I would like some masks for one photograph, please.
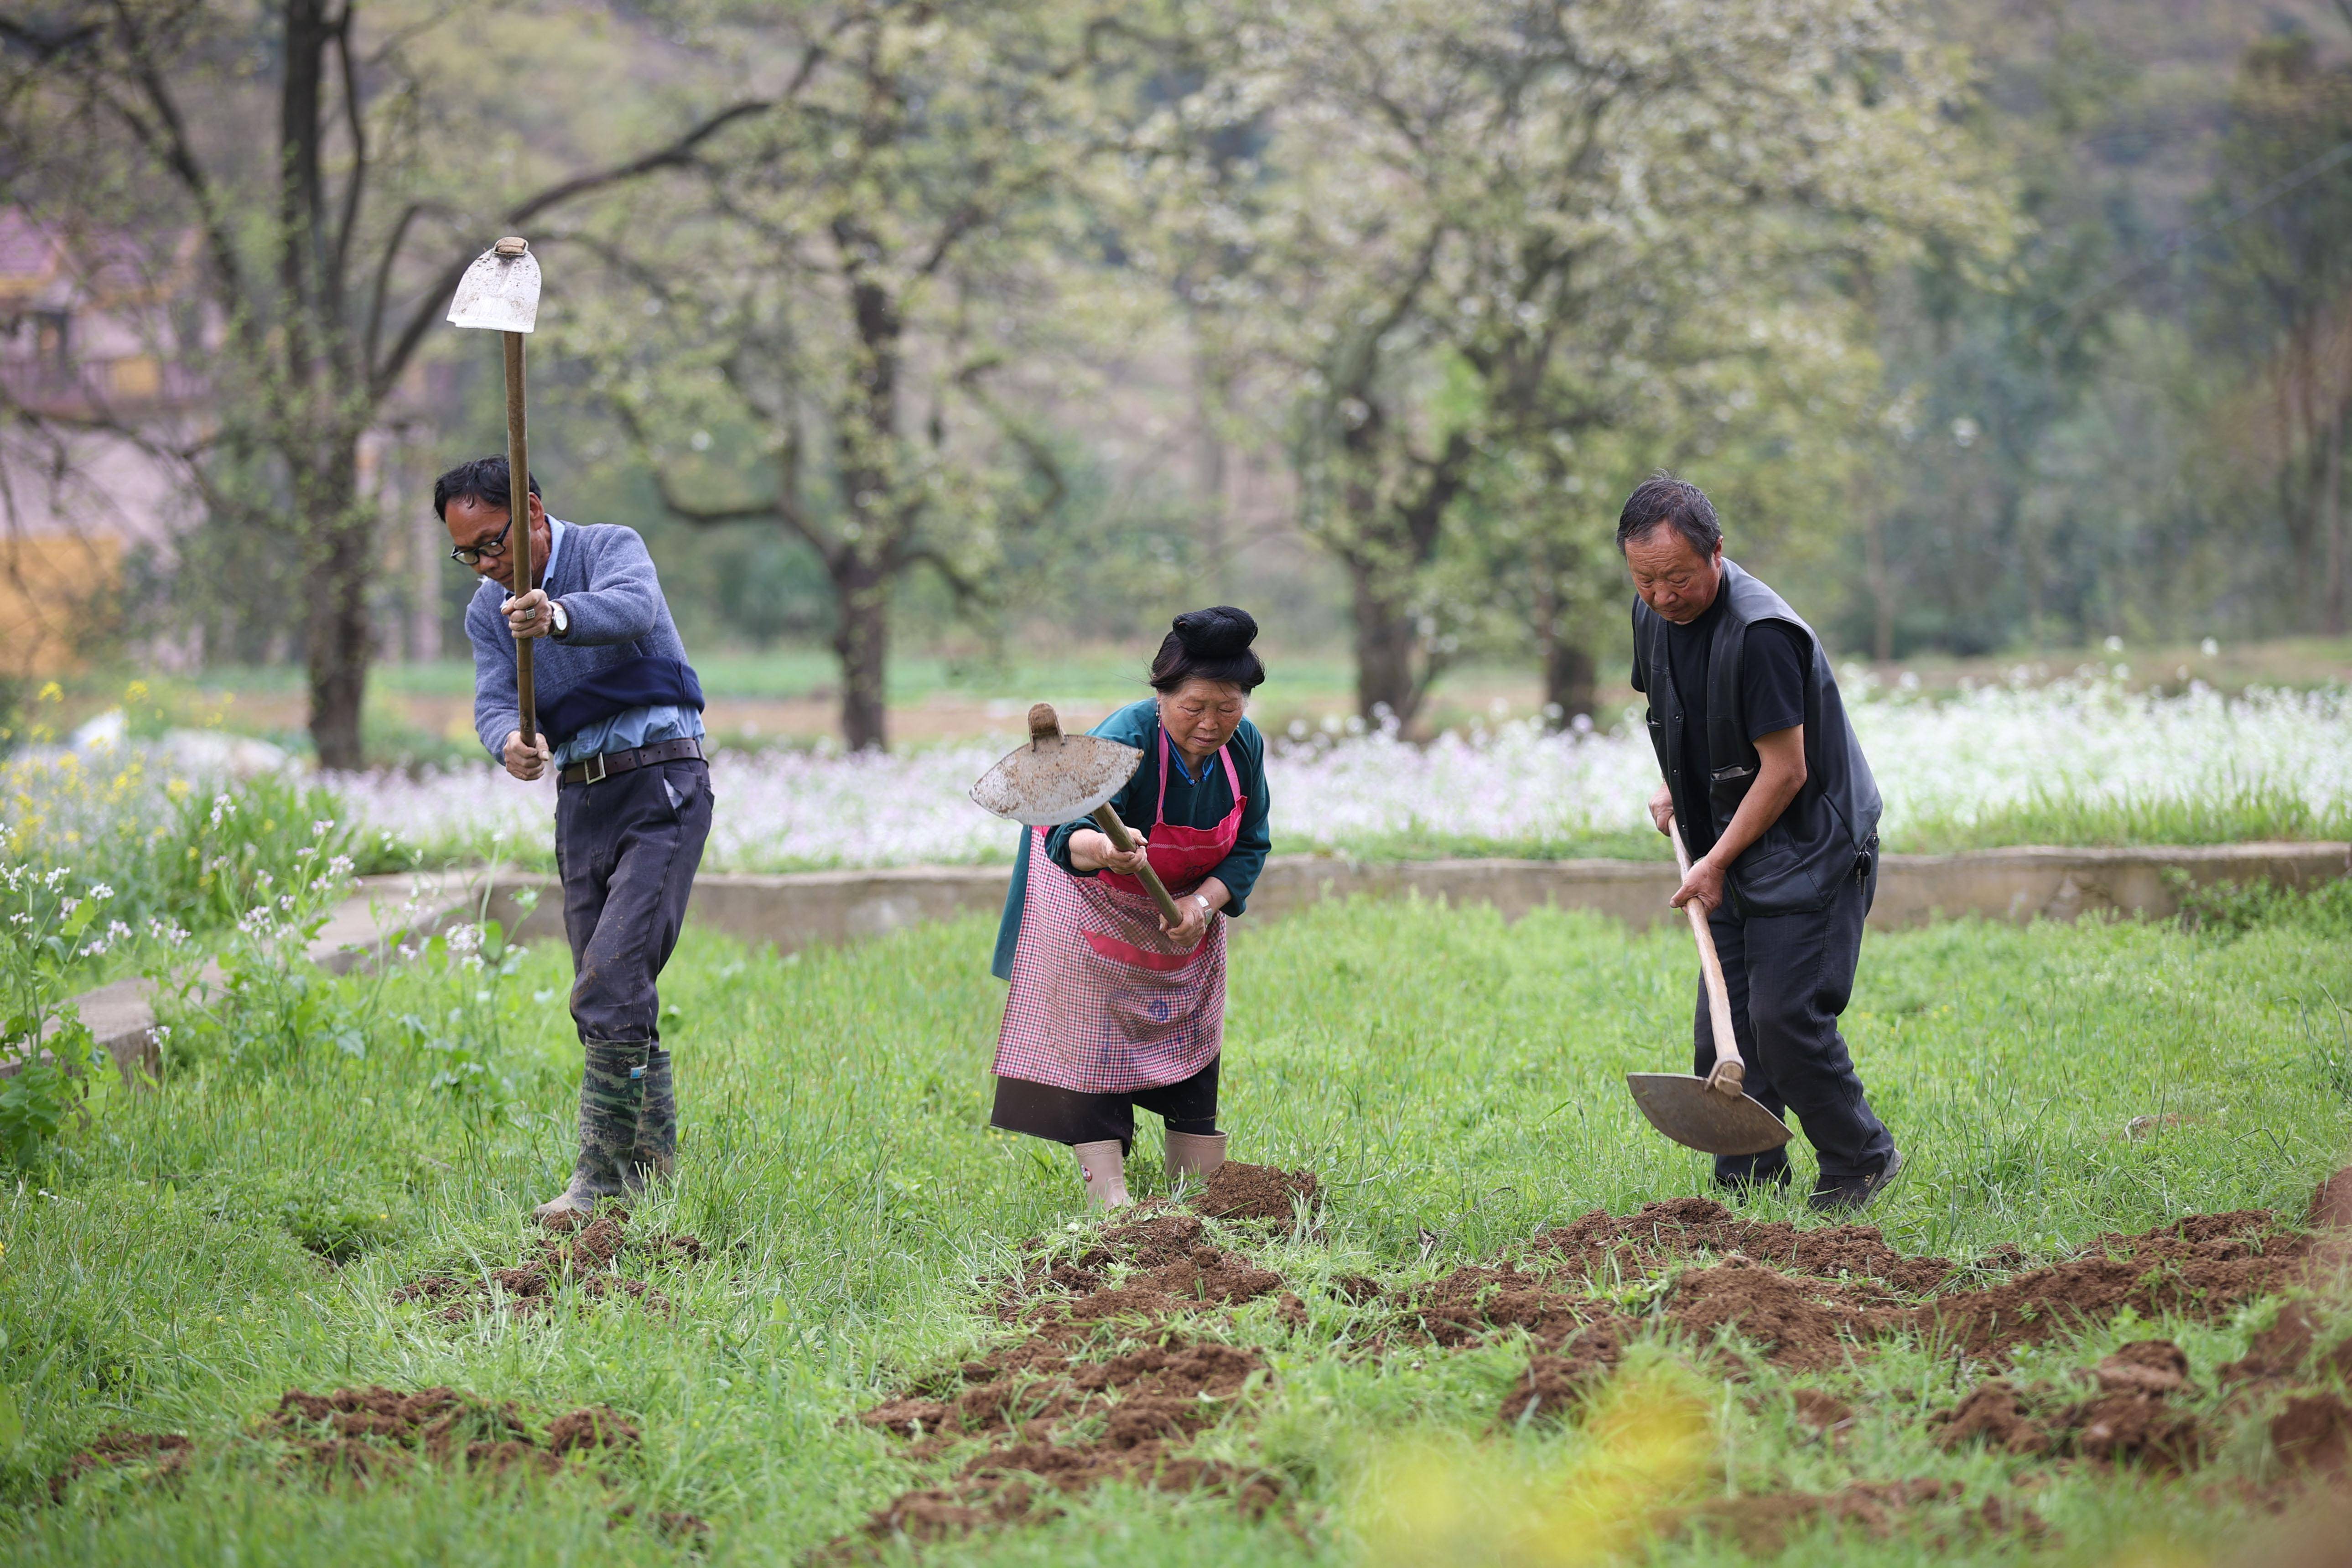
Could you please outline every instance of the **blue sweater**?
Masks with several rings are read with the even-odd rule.
[[[656,570],[640,535],[626,526],[566,523],[562,543],[542,586],[551,598],[562,599],[571,624],[567,637],[536,638],[534,657],[535,700],[541,713],[588,678],[643,656],[687,661],[687,654],[661,592]],[[466,627],[475,653],[477,681],[475,713],[478,733],[493,758],[502,760],[505,737],[520,727],[514,640],[499,608],[508,591],[485,578],[466,610]]]

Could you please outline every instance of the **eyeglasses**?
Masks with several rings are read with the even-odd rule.
[[[511,530],[512,519],[510,515],[509,523],[492,539],[478,546],[463,546],[453,549],[449,553],[452,560],[470,567],[476,565],[484,558],[494,558],[503,555],[506,551],[506,539]]]

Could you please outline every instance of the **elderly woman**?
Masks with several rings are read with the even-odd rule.
[[[1224,917],[1240,915],[1270,847],[1263,736],[1244,716],[1249,695],[1265,679],[1252,616],[1227,605],[1177,616],[1150,670],[1155,696],[1116,710],[1090,731],[1140,750],[1138,771],[1109,804],[1136,841],[1124,854],[1087,821],[1025,830],[998,940],[993,973],[1011,986],[994,1063],[993,1126],[1072,1145],[1090,1203],[1106,1208],[1129,1203],[1123,1170],[1138,1105],[1164,1118],[1169,1178],[1202,1177],[1223,1163],[1226,1137],[1215,1128],[1226,972]],[[1160,915],[1139,877],[1147,858],[1184,916],[1173,927]]]

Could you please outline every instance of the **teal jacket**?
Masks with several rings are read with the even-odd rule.
[[[1227,747],[1245,805],[1234,849],[1211,871],[1233,894],[1224,913],[1240,916],[1270,849],[1269,805],[1265,771],[1265,740],[1258,729],[1244,717]],[[1160,748],[1157,702],[1148,698],[1113,711],[1088,732],[1138,748],[1144,757],[1135,774],[1109,804],[1124,822],[1149,834],[1159,795]],[[1234,797],[1222,763],[1212,756],[1196,780],[1187,775],[1181,755],[1171,749],[1172,769],[1163,803],[1167,823],[1204,829],[1215,827],[1233,810]],[[1034,831],[1024,826],[991,971],[999,978],[1009,980],[1022,918]],[[1074,832],[1091,824],[1084,819],[1050,829],[1046,841],[1047,854],[1065,870],[1079,876],[1095,875],[1072,867],[1067,845]]]

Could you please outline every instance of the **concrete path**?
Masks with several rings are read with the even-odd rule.
[[[2009,848],[1946,856],[1884,856],[1871,928],[1890,931],[1966,915],[2019,923],[2098,914],[2168,918],[2179,912],[2183,888],[2257,880],[2302,889],[2347,875],[2352,847],[2343,843],[2259,843],[2126,849]],[[1271,857],[1252,897],[1251,916],[1262,922],[1334,896],[1412,897],[1496,907],[1509,920],[1541,907],[1588,909],[1640,928],[1674,916],[1665,902],[1677,882],[1667,862],[1488,859],[1381,863],[1296,855]],[[959,866],[771,875],[708,873],[697,879],[692,922],[781,952],[877,936],[926,921],[1002,909],[1010,868]],[[369,968],[444,926],[485,916],[499,920],[512,941],[562,940],[561,904],[551,877],[479,869],[372,879],[338,908],[310,952],[331,973]],[[132,978],[79,997],[81,1016],[132,1083],[159,1066],[147,982]],[[528,911],[517,896],[528,889],[540,895]]]

